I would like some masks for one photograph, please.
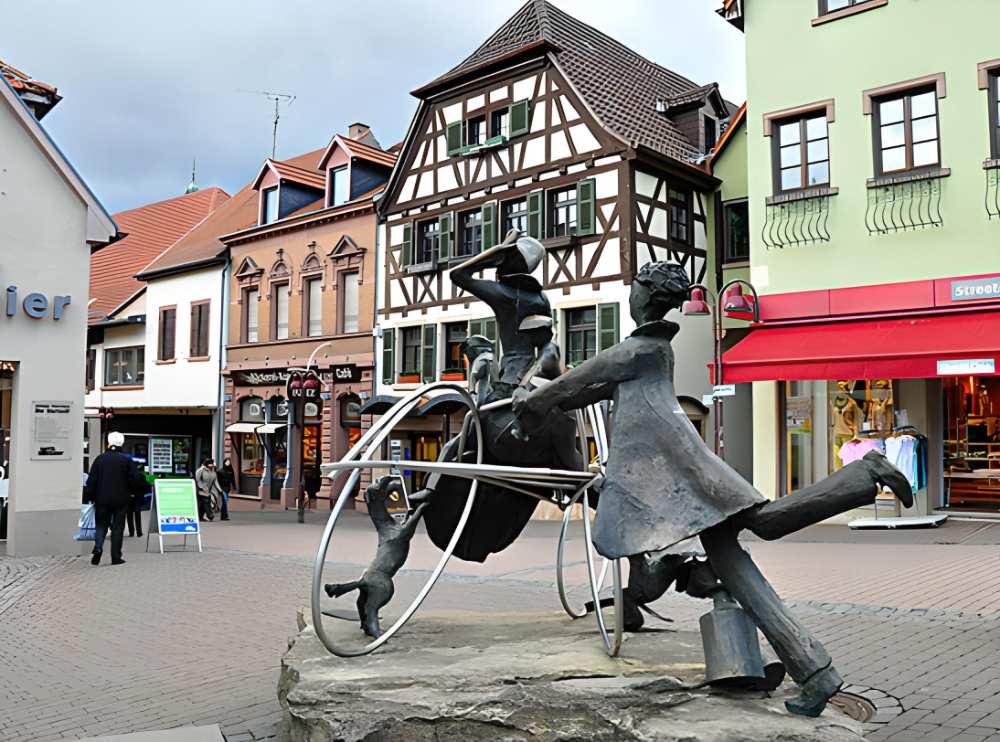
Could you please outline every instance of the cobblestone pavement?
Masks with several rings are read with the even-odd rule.
[[[51,740],[219,722],[230,742],[277,738],[281,716],[275,693],[280,655],[294,630],[296,608],[307,605],[311,555],[319,538],[321,516],[311,513],[307,525],[294,524],[294,513],[238,513],[234,522],[207,524],[205,553],[143,554],[138,540],[126,540],[126,566],[93,568],[86,558],[0,559],[0,620],[4,662],[0,666],[0,740]],[[868,697],[880,711],[868,728],[871,740],[1000,740],[1000,567],[997,548],[1000,526],[955,522],[935,531],[856,533],[833,527],[812,528],[793,541],[747,544],[766,574],[828,647],[853,691]],[[454,561],[425,604],[436,609],[516,610],[518,606],[558,610],[552,565],[557,524],[532,523],[515,547],[479,566]],[[354,576],[374,541],[364,518],[345,516],[345,533],[326,570],[334,578]],[[407,572],[398,579],[397,601],[413,595],[438,557],[423,536],[415,542]],[[683,625],[693,625],[707,605],[673,594],[656,606]],[[573,575],[582,581],[582,566]]]

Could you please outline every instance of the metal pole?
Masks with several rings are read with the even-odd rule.
[[[722,341],[721,298],[717,297],[715,304],[715,311],[713,315],[714,365],[714,385],[722,385]],[[715,429],[715,454],[725,461],[724,444],[723,411],[722,398],[716,394],[713,388],[714,425]]]

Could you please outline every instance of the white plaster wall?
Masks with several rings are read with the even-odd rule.
[[[24,554],[51,551],[50,542],[62,543],[60,534],[71,514],[79,510],[83,461],[83,410],[89,258],[86,242],[86,207],[39,149],[8,107],[0,104],[0,285],[18,285],[20,298],[30,292],[73,297],[61,320],[30,318],[20,311],[12,318],[0,313],[0,359],[20,362],[15,378],[12,429],[9,554]],[[32,400],[68,400],[75,405],[71,436],[66,443],[70,458],[63,461],[31,461]],[[65,533],[65,551],[76,551],[71,531]]]
[[[154,280],[148,283],[146,297],[147,318],[146,347],[146,374],[143,405],[157,407],[199,407],[216,408],[220,367],[219,348],[221,324],[222,267],[215,267]],[[210,300],[209,361],[190,361],[190,336],[191,302]],[[174,364],[156,364],[159,307],[177,305],[175,356],[176,360]]]

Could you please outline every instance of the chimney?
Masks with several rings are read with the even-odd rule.
[[[366,137],[370,132],[370,127],[364,123],[356,122],[351,124],[350,125],[348,131],[349,138],[360,141]]]

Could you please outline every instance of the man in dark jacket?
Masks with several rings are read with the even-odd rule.
[[[124,564],[122,548],[126,514],[131,496],[148,492],[149,487],[134,461],[120,450],[124,442],[124,435],[118,431],[108,434],[108,449],[92,463],[85,489],[86,500],[95,503],[95,520],[96,526],[95,543],[91,563],[96,566],[100,563],[107,530],[111,530],[112,565]]]

